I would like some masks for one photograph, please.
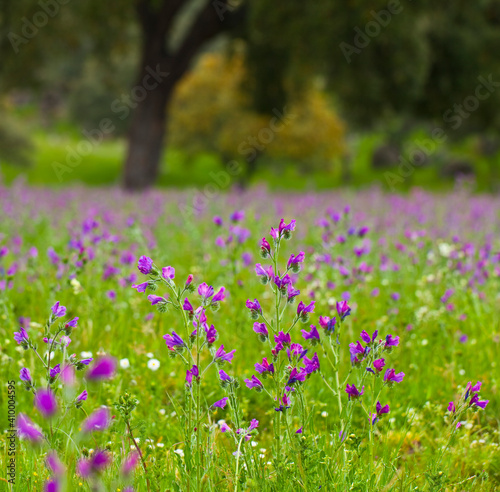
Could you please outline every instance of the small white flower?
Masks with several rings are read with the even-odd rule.
[[[161,415],[165,415],[166,412],[165,409],[160,409],[159,412]]]
[[[130,363],[128,358],[124,358],[119,361],[120,367],[124,369],[128,369],[130,367]]]
[[[463,376],[464,376],[466,372],[465,371],[464,369],[461,369],[459,372],[460,375]]]
[[[150,352],[146,353],[146,356],[151,359],[152,358],[154,357],[154,354]]]
[[[251,441],[251,446],[255,448],[256,446],[257,448],[258,443],[255,441]]]
[[[88,351],[84,351],[82,352],[81,352],[80,356],[85,359],[87,358],[91,358],[93,356],[92,352]]]
[[[429,344],[427,343],[429,343],[427,339],[423,339],[421,342],[422,345],[425,346]]]
[[[160,361],[156,359],[150,359],[147,364],[147,366],[150,370],[155,371],[160,367]]]
[[[321,413],[321,415],[324,419],[325,418],[328,416],[328,412],[324,411]]]
[[[162,448],[164,447],[164,443],[160,442],[156,444],[158,446],[156,447]]]
[[[174,452],[175,453],[179,455],[180,457],[184,457],[184,453],[182,449],[175,449]]]

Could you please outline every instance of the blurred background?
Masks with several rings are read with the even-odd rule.
[[[498,191],[500,183],[500,61],[500,1],[487,0],[441,2],[401,0],[326,0],[277,2],[268,0],[85,0],[2,0],[0,11],[0,180],[8,184],[22,176],[30,183],[63,186],[76,182],[92,185],[118,184],[134,191],[152,186],[195,187],[210,190],[264,183],[272,189],[320,189],[344,186],[363,187],[376,183],[395,192],[415,185],[444,190],[461,181],[480,191]]]

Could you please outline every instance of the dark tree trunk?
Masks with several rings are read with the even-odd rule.
[[[169,52],[166,47],[169,34],[177,14],[188,0],[164,0],[158,10],[151,5],[156,3],[151,0],[138,0],[137,11],[143,38],[143,46],[139,76],[132,93],[143,94],[133,112],[128,137],[128,149],[124,167],[123,182],[125,189],[138,190],[152,186],[157,178],[166,134],[169,101],[177,83],[187,70],[203,44],[218,34],[241,23],[244,18],[244,12],[241,8],[234,12],[229,9],[221,17],[219,9],[215,9],[212,0],[208,0],[204,7],[198,13],[184,39],[174,52]],[[219,0],[218,5],[226,2]]]

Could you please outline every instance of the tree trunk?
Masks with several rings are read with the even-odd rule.
[[[140,102],[133,113],[128,134],[128,150],[124,166],[124,188],[131,190],[137,190],[149,187],[155,182],[158,176],[166,132],[167,120],[167,107],[175,85],[167,76],[155,89],[147,92],[144,100]],[[141,77],[147,77],[145,71]]]
[[[239,7],[235,12],[227,6],[227,0],[219,0],[215,9],[213,0],[207,0],[196,16],[185,37],[174,52],[166,51],[167,39],[175,20],[176,16],[185,4],[187,0],[165,0],[161,3],[150,0],[137,0],[137,12],[143,38],[143,48],[139,75],[137,85],[131,90],[131,98],[138,103],[134,110],[128,135],[128,150],[124,166],[123,185],[127,190],[139,190],[152,186],[157,178],[164,144],[167,123],[168,105],[177,83],[187,70],[194,57],[205,43],[220,33],[241,24],[245,17],[245,10]],[[158,84],[153,88],[155,80]]]

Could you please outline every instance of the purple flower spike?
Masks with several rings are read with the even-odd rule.
[[[52,306],[51,310],[55,318],[59,318],[65,316],[66,314],[66,307],[60,305],[59,301],[58,301]]]
[[[36,407],[42,414],[45,418],[49,418],[55,415],[58,408],[56,399],[54,394],[52,390],[48,389],[38,389],[35,394],[34,403]]]
[[[86,374],[86,379],[96,381],[109,379],[114,376],[116,369],[116,361],[113,357],[105,356],[96,361]],[[80,362],[83,363],[83,361]]]
[[[216,352],[215,357],[215,361],[223,361],[231,363],[234,357],[234,352],[235,354],[236,350],[232,350],[232,351],[227,353],[224,351],[224,347],[222,344],[221,346]]]
[[[21,439],[25,439],[34,442],[41,442],[44,438],[43,434],[36,428],[34,423],[24,414],[20,413],[17,417],[16,425],[18,434]]]
[[[138,267],[139,271],[145,275],[147,275],[151,273],[153,267],[153,263],[152,259],[146,256],[141,256],[138,261]]]
[[[105,407],[96,410],[85,419],[82,425],[83,432],[87,432],[101,431],[105,430],[111,424],[111,420],[109,410]]]
[[[212,407],[219,408],[223,409],[226,405],[228,400],[228,397],[225,397],[220,400],[216,401],[212,406]]]
[[[352,399],[356,399],[362,396],[364,392],[364,385],[361,390],[361,391],[358,390],[354,384],[350,386],[351,385],[347,384],[346,389],[347,390],[345,390],[348,395],[349,401],[352,397]]]
[[[394,369],[388,369],[385,374],[384,377],[384,381],[389,384],[391,385],[394,383],[401,383],[405,375],[403,372],[396,374]]]

